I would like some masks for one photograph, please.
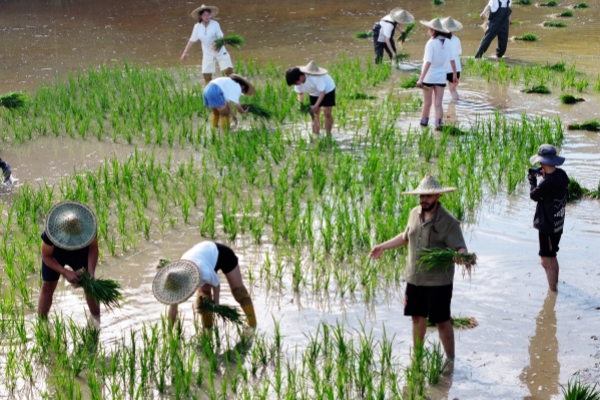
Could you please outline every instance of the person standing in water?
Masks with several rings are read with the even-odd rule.
[[[449,17],[448,17],[441,20],[443,28],[450,32],[448,35],[452,50],[452,60],[454,60],[457,80],[460,80],[461,66],[460,56],[462,53],[462,49],[460,39],[453,33],[461,30],[464,27],[461,23]],[[447,80],[450,93],[453,100],[459,100],[459,95],[456,86],[453,81],[453,71],[451,63],[449,62],[446,67],[447,73]]]
[[[2,172],[2,182],[4,183],[8,183],[10,182],[11,174],[11,170],[10,165],[0,158],[0,169]]]
[[[204,105],[210,107],[212,111],[212,128],[218,127],[219,119],[221,120],[221,126],[224,131],[230,130],[230,118],[237,120],[233,109],[229,103],[233,103],[235,108],[242,114],[249,112],[239,104],[241,95],[245,95],[250,96],[255,94],[255,89],[251,83],[245,78],[236,74],[232,74],[228,77],[219,77],[212,81],[204,88],[203,95]]]
[[[475,55],[475,58],[481,58],[488,49],[494,38],[498,37],[498,46],[496,49],[496,57],[501,58],[505,53],[507,48],[509,35],[509,28],[512,10],[510,8],[510,0],[490,0],[480,15],[480,19],[485,19],[489,11],[488,22],[488,26]]]
[[[214,73],[216,72],[216,65],[218,62],[220,70],[227,76],[233,74],[233,65],[229,54],[224,45],[218,52],[214,47],[214,41],[224,36],[221,30],[219,23],[211,19],[218,14],[218,7],[203,5],[192,11],[191,16],[194,20],[198,21],[195,25],[191,36],[180,59],[180,63],[186,60],[190,50],[194,43],[200,40],[202,44],[202,51],[203,55],[202,62],[202,73],[206,85],[210,82]]]
[[[546,273],[550,291],[556,292],[559,274],[559,265],[557,259],[558,246],[563,232],[567,199],[567,191],[569,179],[565,171],[556,167],[564,164],[565,158],[558,156],[554,146],[547,144],[539,146],[537,154],[530,158],[531,164],[540,163],[541,168],[533,168],[529,170],[528,177],[530,184],[530,198],[537,202],[533,225],[538,230],[539,246],[539,255],[541,259],[541,263]],[[537,176],[542,176],[542,180],[538,185]]]
[[[372,27],[375,57],[374,58],[375,64],[380,64],[383,59],[383,53],[386,52],[392,61],[393,61],[396,56],[396,47],[394,41],[394,34],[398,24],[409,24],[414,21],[414,17],[408,12],[400,8],[394,8],[389,14],[385,16],[377,23]]]

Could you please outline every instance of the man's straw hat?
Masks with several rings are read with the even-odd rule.
[[[450,17],[445,18],[441,20],[442,25],[447,31],[451,32],[455,32],[459,31],[463,29],[463,25],[458,21],[457,21]]]
[[[217,16],[218,12],[218,8],[214,6],[206,6],[204,4],[192,11],[190,15],[194,20],[198,21],[200,15],[203,11],[207,10],[211,11],[211,17]]]
[[[391,10],[389,14],[392,19],[396,22],[402,24],[409,24],[413,22],[414,20],[414,16],[407,11],[401,8],[395,8]]]
[[[201,283],[201,273],[198,267],[192,261],[184,260],[177,260],[158,270],[152,285],[153,294],[158,301],[164,304],[171,305],[182,303],[192,296]]]
[[[305,66],[300,66],[298,67],[300,71],[306,74],[315,75],[323,75],[327,74],[327,70],[322,68],[318,67],[315,61],[311,61]]]
[[[427,27],[443,33],[449,33],[449,32],[442,24],[440,19],[439,18],[435,18],[430,21],[427,21],[421,20],[420,23]]]
[[[250,96],[254,95],[256,91],[254,87],[248,80],[248,79],[240,75],[236,74],[231,74],[230,73],[229,78],[234,79],[234,78],[241,81],[247,86],[248,86],[248,92],[244,95]]]
[[[52,243],[57,247],[67,250],[78,250],[86,247],[97,237],[97,220],[92,210],[87,206],[79,202],[73,201],[63,201],[53,206],[48,213],[46,220],[45,232]]]
[[[426,174],[422,181],[420,183],[417,188],[411,191],[406,191],[401,194],[414,194],[421,195],[440,194],[450,192],[457,190],[457,188],[453,187],[443,188],[436,179],[429,174]]]

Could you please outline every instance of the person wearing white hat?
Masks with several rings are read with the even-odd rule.
[[[475,58],[481,58],[488,49],[491,43],[496,36],[498,39],[498,46],[496,49],[496,56],[499,58],[503,57],[507,49],[512,10],[510,8],[510,0],[490,0],[480,15],[480,19],[485,19],[489,12],[487,29],[475,55]]]
[[[229,103],[233,103],[234,107],[242,114],[249,112],[239,104],[241,95],[251,96],[255,94],[255,88],[246,78],[236,74],[232,74],[228,77],[221,77],[212,81],[204,88],[203,95],[204,105],[210,107],[212,111],[212,127],[216,129],[221,119],[221,126],[224,131],[229,130],[230,124],[230,118],[237,120],[234,110]]]
[[[326,134],[331,134],[333,123],[332,109],[336,104],[335,90],[336,86],[334,81],[328,74],[326,69],[318,67],[315,61],[310,61],[307,65],[288,69],[285,75],[288,86],[294,85],[295,92],[298,93],[298,101],[303,102],[305,93],[308,93],[310,97],[311,112],[313,117],[312,124],[313,134],[319,134],[321,126],[320,121],[320,117],[321,109],[323,109]]]
[[[392,61],[396,56],[396,48],[393,37],[398,24],[409,24],[414,21],[414,17],[408,12],[400,8],[394,8],[390,13],[383,17],[379,22],[375,24],[372,30],[373,34],[374,48],[375,56],[374,60],[376,64],[380,64],[383,59],[384,50],[388,55]]]
[[[443,124],[443,110],[442,106],[443,98],[447,77],[446,66],[450,64],[453,72],[452,79],[453,84],[458,86],[458,81],[455,62],[452,58],[452,46],[448,37],[448,31],[443,26],[439,17],[429,21],[421,21],[419,22],[427,27],[431,39],[426,43],[423,61],[423,67],[418,81],[416,87],[423,89],[423,95],[424,99],[423,104],[420,124],[424,127],[428,126],[431,107],[433,103],[435,110],[435,125],[436,129],[440,129]]]
[[[462,53],[461,41],[454,33],[462,29],[464,25],[450,17],[447,17],[441,20],[443,27],[450,32],[448,35],[452,50],[452,59],[455,63],[456,75],[458,80],[460,80],[461,66],[460,56]],[[459,100],[459,95],[456,86],[453,81],[453,74],[454,72],[449,61],[446,67],[447,75],[447,80],[450,93],[453,100]]]
[[[210,19],[218,14],[218,7],[202,5],[194,10],[190,14],[193,19],[198,21],[195,25],[191,36],[179,61],[184,62],[189,54],[189,52],[195,42],[201,40],[203,57],[202,62],[202,73],[206,85],[210,82],[216,70],[216,65],[218,62],[220,70],[227,76],[233,74],[233,65],[229,54],[224,45],[218,52],[214,47],[214,40],[224,37],[223,33],[218,22]]]
[[[557,259],[557,253],[559,249],[559,244],[563,231],[569,183],[570,179],[564,170],[556,167],[564,164],[565,158],[557,155],[556,148],[549,144],[544,144],[538,147],[537,154],[530,158],[531,164],[540,163],[541,168],[531,168],[527,176],[530,183],[530,198],[537,203],[533,225],[538,232],[541,263],[546,273],[550,291],[556,292],[557,288],[559,272],[559,265]],[[538,185],[537,176],[542,176],[542,180]]]
[[[73,201],[64,201],[52,207],[47,215],[45,229],[42,234],[42,285],[38,302],[38,314],[46,319],[52,305],[54,293],[61,275],[71,283],[79,282],[79,277],[75,271],[85,269],[93,279],[98,259],[97,222],[96,218],[92,210],[84,204]],[[92,317],[98,320],[100,315],[100,307],[93,299],[86,297],[87,303]],[[70,269],[64,267],[68,265]]]
[[[420,196],[420,205],[411,210],[405,230],[394,238],[378,245],[372,249],[370,257],[377,259],[386,250],[408,245],[408,251],[405,275],[407,285],[405,295],[405,304],[404,315],[412,317],[414,347],[423,342],[426,331],[427,318],[437,326],[442,344],[449,361],[455,357],[454,333],[451,321],[451,301],[455,268],[453,263],[426,270],[418,268],[421,251],[434,248],[449,249],[466,254],[467,249],[459,222],[439,202],[440,196],[444,193],[455,191],[457,188],[444,188],[428,173],[415,190],[403,192],[403,194],[416,194]]]

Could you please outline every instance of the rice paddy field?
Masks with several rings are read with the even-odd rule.
[[[422,102],[420,90],[400,87],[415,75],[390,64],[372,65],[369,44],[349,37],[367,49],[329,54],[322,63],[338,84],[333,136],[312,136],[309,120],[282,76],[290,61],[268,61],[234,52],[235,71],[251,79],[258,93],[242,101],[266,107],[272,114],[270,121],[245,115],[237,128],[227,133],[209,129],[210,110],[203,108],[201,77],[195,67],[146,64],[138,61],[106,61],[93,66],[61,69],[53,79],[43,78],[29,89],[30,101],[19,111],[0,107],[1,157],[11,165],[16,182],[0,189],[0,394],[7,398],[100,399],[395,399],[564,398],[561,386],[578,380],[589,386],[600,381],[599,275],[595,253],[600,234],[597,218],[598,200],[585,197],[569,204],[559,259],[561,270],[558,296],[549,292],[537,252],[537,233],[531,228],[535,206],[529,199],[526,178],[529,158],[541,143],[553,143],[567,159],[564,170],[588,190],[600,189],[600,146],[597,132],[567,129],[568,125],[598,118],[599,72],[559,58],[496,61],[464,59],[459,102],[444,101],[445,124],[457,126],[440,132],[417,127]],[[411,321],[402,315],[405,250],[387,251],[379,261],[367,258],[371,247],[400,233],[417,198],[400,193],[416,186],[425,173],[432,173],[445,185],[461,188],[441,198],[445,207],[461,220],[469,250],[478,254],[478,265],[470,279],[456,275],[453,300],[457,353],[453,368],[442,371],[443,356],[436,330],[431,328],[422,346],[412,350]],[[214,330],[204,332],[192,313],[192,299],[180,307],[180,324],[169,330],[164,307],[153,298],[151,286],[159,258],[175,259],[200,240],[216,240],[230,245],[239,257],[244,280],[251,293],[259,322],[256,332],[220,322]],[[101,256],[96,275],[116,280],[123,286],[121,307],[103,311],[100,324],[88,321],[82,290],[60,280],[49,323],[38,320],[35,312],[40,285],[40,238],[46,213],[54,203],[66,199],[82,201],[96,211]],[[467,22],[466,10],[448,1],[442,6],[427,5],[427,13],[456,11],[457,18]],[[403,47],[416,59],[421,58],[421,32]],[[533,30],[541,37],[548,30],[528,22],[518,35]],[[237,305],[225,284],[222,303]],[[586,101],[563,105],[565,93]],[[523,92],[542,85],[550,94]],[[304,21],[305,10],[287,17]],[[236,29],[250,46],[252,35]],[[174,55],[184,48],[185,38],[172,50]],[[578,26],[574,19],[560,32]]]

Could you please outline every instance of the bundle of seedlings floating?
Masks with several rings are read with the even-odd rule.
[[[214,46],[217,51],[221,50],[221,49],[224,45],[228,45],[234,47],[238,49],[240,48],[240,46],[244,45],[244,40],[240,35],[234,34],[232,34],[226,37],[220,38],[219,38],[214,41]]]
[[[250,103],[245,103],[247,104],[241,104],[242,108],[246,109],[249,113],[256,117],[256,118],[271,119],[273,115],[272,111],[259,105]]]
[[[463,136],[467,134],[467,131],[462,130],[459,126],[451,124],[447,124],[449,125],[442,125],[441,129],[443,133],[446,133],[453,136]]]
[[[550,1],[542,3],[537,3],[540,5],[538,6],[554,7],[558,6],[558,3],[556,1],[552,0],[550,0]]]
[[[402,88],[406,89],[415,88],[419,78],[417,75],[412,75],[411,77],[405,78],[401,81],[400,86]]]
[[[537,41],[539,40],[538,36],[533,33],[525,33],[524,35],[520,36],[516,36],[513,38],[514,40],[525,41]]]
[[[241,315],[237,308],[225,305],[218,305],[210,299],[203,297],[200,302],[199,313],[211,313],[212,315],[222,319],[225,322],[230,322],[234,324],[238,325],[242,324],[242,320]]]
[[[397,63],[404,61],[404,60],[409,58],[411,56],[407,53],[397,53],[394,60],[395,60],[396,64]]]
[[[589,190],[581,186],[578,181],[574,177],[570,177],[569,183],[567,189],[567,202],[572,202],[581,199],[585,195],[589,193]]]
[[[364,93],[360,92],[358,92],[351,95],[349,96],[350,100],[372,100],[377,99],[377,96],[372,95],[368,95]]]
[[[400,42],[404,43],[412,32],[416,26],[416,22],[412,22],[405,27],[404,31],[402,31],[398,39],[398,42]]]
[[[123,299],[121,292],[119,290],[121,287],[119,283],[112,279],[92,278],[86,270],[80,270],[84,272],[78,274],[79,276],[79,281],[73,286],[83,288],[87,297],[94,299],[99,304],[104,304],[106,308],[112,311],[113,307],[120,307],[119,301]]]
[[[475,253],[459,253],[450,249],[432,248],[434,249],[426,249],[419,253],[419,269],[423,267],[427,271],[437,268],[446,268],[454,262],[462,267],[463,278],[466,272],[471,279],[471,276],[473,267],[477,265],[477,257]]]
[[[562,94],[559,98],[561,102],[561,103],[566,104],[576,104],[576,103],[585,101],[585,99],[568,94]]]
[[[462,330],[466,329],[470,329],[474,328],[478,326],[478,321],[473,317],[462,317],[452,316],[450,320],[454,328]],[[428,319],[427,320],[427,327],[433,327],[437,326]]]
[[[597,120],[589,120],[582,123],[574,123],[567,126],[568,130],[585,130],[595,132],[600,132],[600,122]]]
[[[512,3],[512,4],[521,5],[530,5],[532,4],[531,0],[517,0],[513,2]]]
[[[584,9],[589,8],[589,6],[586,2],[582,2],[573,6],[573,9]]]
[[[597,190],[589,190],[585,195],[586,198],[595,199],[599,199],[600,197],[600,180],[596,189]]]
[[[9,109],[15,109],[20,108],[24,106],[28,100],[28,96],[21,92],[12,92],[7,94],[0,96],[0,106],[3,106]]]
[[[539,84],[522,90],[523,93],[531,93],[546,94],[550,94],[551,92],[545,85]]]
[[[573,17],[574,15],[573,11],[569,10],[566,10],[557,15],[559,17]]]
[[[567,25],[567,24],[561,21],[545,21],[543,24],[544,27],[566,27]]]
[[[564,61],[560,61],[552,65],[548,64],[543,68],[558,72],[564,72],[566,68],[565,69],[566,64]]]
[[[371,31],[367,31],[369,32],[358,32],[355,34],[355,38],[360,39],[365,39],[370,38],[373,36],[373,32]]]
[[[446,4],[444,0],[432,0],[432,4],[435,5],[444,5]]]

